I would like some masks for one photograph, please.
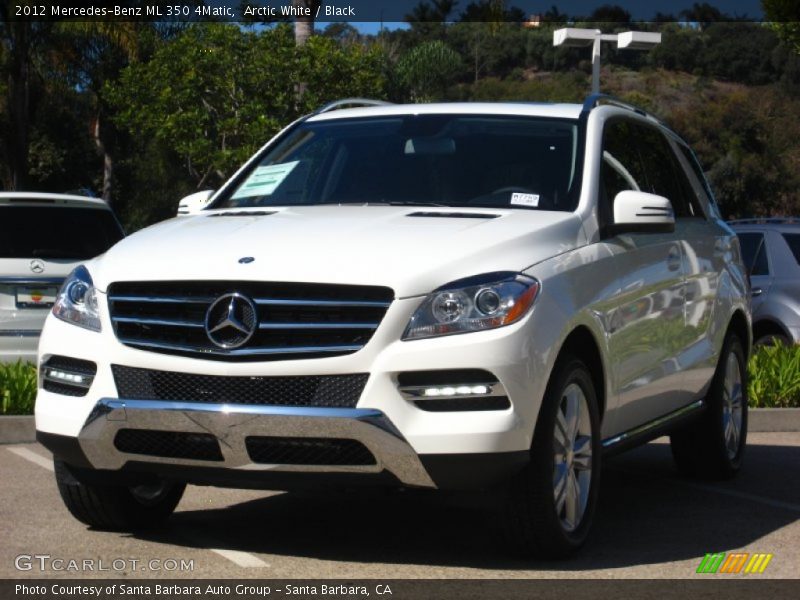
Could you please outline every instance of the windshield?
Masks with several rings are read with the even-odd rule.
[[[315,204],[408,204],[468,207],[488,207],[572,211],[576,207],[578,127],[576,121],[521,117],[454,115],[410,115],[395,117],[304,122],[288,134],[256,164],[238,177],[233,186],[215,202],[214,208],[308,205]]]
[[[123,232],[110,211],[101,209],[62,207],[1,206],[0,211],[0,258],[34,258],[84,260],[102,254],[123,237]]]

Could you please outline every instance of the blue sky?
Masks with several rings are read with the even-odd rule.
[[[620,5],[629,11],[636,20],[648,20],[657,13],[676,14],[699,0],[517,0],[507,0],[507,4],[518,7],[531,14],[542,13],[555,5],[560,11],[569,15],[586,15],[602,4]],[[400,22],[420,0],[324,0],[325,4],[336,7],[352,6],[357,16],[351,20],[359,23],[359,29],[377,31],[382,20],[386,25]],[[715,6],[725,13],[759,19],[763,14],[759,0],[701,0]],[[459,0],[455,10],[456,15],[472,0]],[[327,17],[321,14],[319,20],[323,26],[325,21],[345,20],[341,18]]]

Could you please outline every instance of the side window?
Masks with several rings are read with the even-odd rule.
[[[701,218],[705,218],[705,214],[702,207],[705,194],[700,187],[696,187],[691,181],[683,162],[674,149],[676,146],[682,149],[682,144],[676,141],[671,147],[672,162],[675,173],[676,181],[681,191],[685,205],[688,210],[690,217]]]
[[[630,190],[647,192],[665,197],[670,200],[677,218],[703,216],[688,178],[666,137],[655,127],[625,119],[613,119],[606,124],[604,129],[601,183],[600,214],[607,224],[613,214],[613,200],[620,191]]]
[[[765,242],[763,233],[749,232],[747,233],[738,233],[744,262],[747,269],[750,275],[769,275],[769,268]]]
[[[689,165],[704,191],[707,198],[713,206],[715,203],[715,199],[709,183],[700,164],[692,150],[683,144],[678,143],[677,145],[686,161]]]
[[[800,234],[783,234],[783,237],[790,249],[798,264],[800,264]]]

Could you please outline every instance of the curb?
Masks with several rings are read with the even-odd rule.
[[[748,432],[800,432],[800,408],[755,408],[749,410]],[[10,444],[31,443],[36,442],[34,416],[0,416],[0,444]]]
[[[0,416],[0,444],[9,444],[30,443],[35,442],[35,425],[33,416]]]

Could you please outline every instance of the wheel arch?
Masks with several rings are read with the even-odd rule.
[[[591,330],[586,325],[577,325],[566,337],[559,350],[556,360],[556,364],[567,355],[575,357],[583,361],[590,373],[597,397],[601,423],[605,413],[607,402],[606,384],[607,380],[605,366],[600,349],[600,345]]]
[[[742,340],[745,354],[745,359],[749,357],[752,346],[753,338],[749,323],[747,318],[742,310],[736,310],[731,317],[728,327],[727,332],[733,332]],[[753,328],[755,330],[755,324]]]

